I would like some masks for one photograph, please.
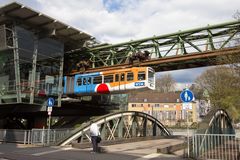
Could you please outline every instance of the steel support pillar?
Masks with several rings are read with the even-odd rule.
[[[60,65],[59,76],[58,91],[58,107],[62,106],[61,105],[62,90],[64,90],[62,88],[63,74],[64,61],[64,57],[62,57],[64,56],[60,57]]]
[[[21,103],[22,102],[21,95],[21,89],[20,74],[19,59],[19,55],[18,40],[16,27],[14,24],[13,31],[13,40],[14,56],[14,63],[15,75],[16,87],[17,103]]]
[[[30,104],[33,104],[34,102],[35,85],[36,83],[35,84],[36,72],[37,56],[38,52],[38,36],[34,36],[34,45],[33,60],[32,65],[31,80],[31,87],[30,100]]]

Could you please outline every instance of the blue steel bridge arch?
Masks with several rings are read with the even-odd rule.
[[[125,111],[121,112],[118,112],[105,115],[92,120],[93,122],[97,124],[100,128],[101,137],[103,141],[107,141],[132,138],[138,137],[157,136],[171,136],[171,134],[165,126],[159,121],[155,118],[148,114],[142,112],[130,111]],[[70,144],[75,141],[78,141],[79,143],[84,142],[90,142],[89,130],[90,126],[90,122],[89,122],[71,132],[71,134],[63,140],[62,141],[58,143],[58,145],[63,146]]]

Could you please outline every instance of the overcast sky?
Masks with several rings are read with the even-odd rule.
[[[21,3],[34,9],[50,16],[72,26],[84,31],[89,34],[95,37],[102,42],[115,43],[123,42],[131,40],[136,40],[142,38],[152,37],[154,35],[158,35],[170,33],[178,31],[207,26],[209,24],[213,24],[222,23],[234,20],[233,17],[234,13],[238,10],[240,11],[240,0],[17,0]],[[200,69],[191,70],[177,71],[171,72],[178,82],[192,82],[197,75],[205,69],[199,68]],[[6,0],[0,0],[0,6],[14,1]],[[190,74],[192,76],[185,76]]]

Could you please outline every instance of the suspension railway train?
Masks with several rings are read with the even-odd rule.
[[[125,93],[132,90],[140,89],[144,90],[145,89],[150,89],[154,90],[155,88],[155,74],[154,70],[150,67],[132,67],[134,68],[130,68],[114,70],[99,72],[84,74],[78,74],[71,76],[64,76],[63,82],[64,84],[63,90],[63,94],[68,96],[75,95],[80,95],[78,96],[85,95],[103,94],[112,93]]]

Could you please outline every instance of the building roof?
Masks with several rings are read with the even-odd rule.
[[[131,93],[129,95],[128,102],[131,103],[182,103],[181,99],[180,98],[180,92],[161,93],[160,92],[152,91],[151,91],[147,91],[143,92]]]
[[[40,32],[49,33],[48,35],[52,35],[51,36],[64,42],[65,46],[68,50],[76,49],[82,47],[84,43],[88,40],[91,40],[95,38],[84,32],[70,26],[50,17],[25,6],[19,3],[15,2],[14,2],[1,7],[0,8],[0,24],[6,24],[10,23],[15,22],[20,26],[28,30],[32,30]]]

